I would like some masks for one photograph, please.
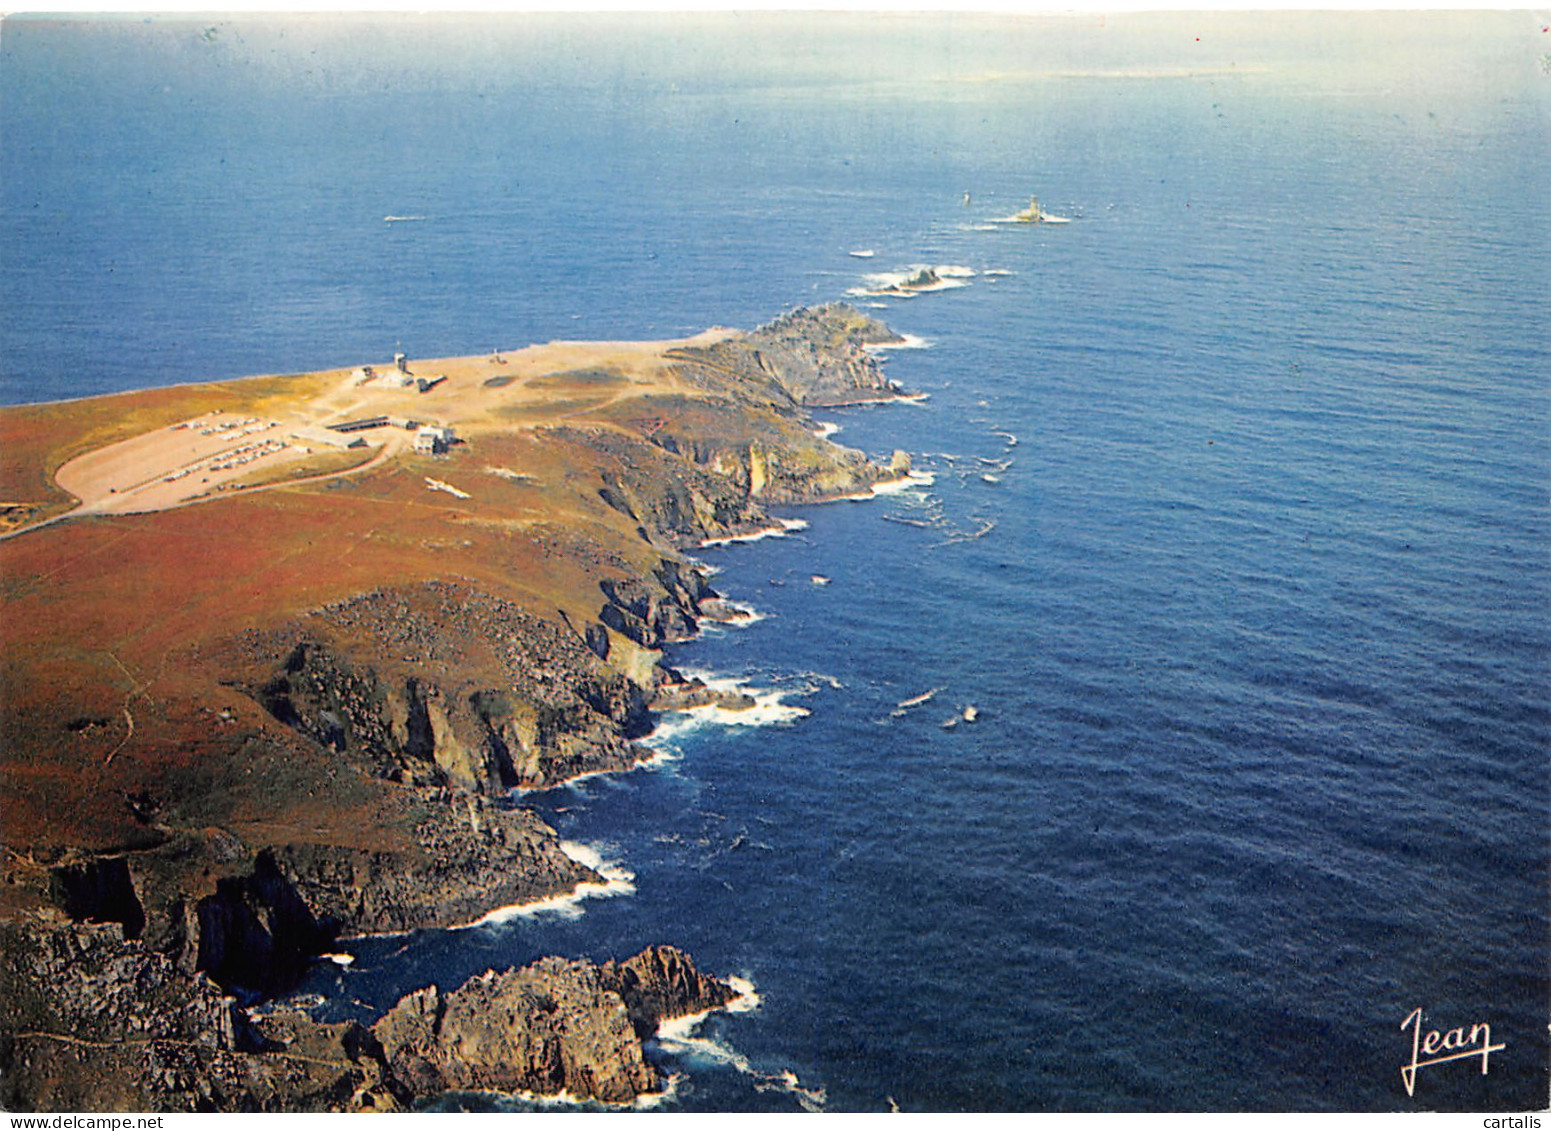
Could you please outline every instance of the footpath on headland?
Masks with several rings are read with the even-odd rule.
[[[703,620],[735,617],[685,550],[773,528],[766,506],[865,496],[910,474],[904,454],[878,463],[819,434],[808,409],[902,398],[867,348],[901,340],[880,323],[840,304],[792,312],[749,333],[722,329],[663,343],[552,343],[504,353],[160,389],[0,411],[0,491],[11,536],[0,545],[0,805],[5,810],[0,918],[0,1104],[12,1110],[382,1109],[457,1086],[632,1103],[661,1087],[638,1047],[664,1021],[731,1003],[737,994],[666,947],[613,967],[554,960],[464,986],[416,990],[374,1027],[320,1024],[298,1009],[250,1004],[280,998],[338,936],[458,925],[609,882],[530,811],[509,805],[514,792],[641,764],[655,711],[744,704],[659,662],[664,645],[691,637]],[[518,1011],[505,1030],[489,1032],[490,1003],[534,1001],[534,986],[568,1003],[559,1016]],[[475,1040],[505,1051],[491,1065],[463,1065],[446,1049]]]

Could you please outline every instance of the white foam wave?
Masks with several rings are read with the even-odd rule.
[[[769,690],[750,687],[744,679],[722,676],[706,671],[686,668],[681,671],[688,678],[701,680],[711,692],[729,696],[746,695],[754,701],[752,706],[740,709],[710,704],[664,712],[657,725],[650,734],[640,740],[641,745],[658,752],[665,761],[678,758],[678,742],[688,735],[709,726],[738,727],[755,727],[790,724],[810,714],[808,709],[783,702],[788,695],[808,693],[814,688]]]
[[[1014,271],[1007,269],[994,268],[992,269],[986,269],[983,274],[989,277],[1005,277],[1015,275]]]
[[[614,778],[637,770],[659,768],[664,762],[676,760],[676,756],[672,756],[644,742],[638,742],[634,745],[653,751],[650,755],[623,767],[592,770],[573,775],[553,783],[534,786],[513,786],[506,792],[510,798],[519,799],[528,794],[543,793],[554,790],[575,788],[593,778]]]
[[[762,1092],[780,1092],[793,1095],[804,1110],[813,1112],[822,1110],[826,1100],[825,1088],[805,1088],[794,1071],[767,1072],[756,1068],[747,1057],[728,1044],[715,1038],[696,1035],[696,1030],[715,1009],[661,1022],[655,1036],[657,1043],[667,1052],[730,1067],[741,1074],[750,1077],[756,1090]],[[722,1011],[731,1014],[749,1013],[759,1009],[761,1000],[752,981],[735,976],[726,979],[739,995],[722,1007]]]
[[[993,218],[990,223],[994,225],[1001,225],[1016,224],[1034,226],[1041,224],[1067,224],[1072,222],[1071,218],[1054,215],[1047,213],[1041,213],[1040,219],[1036,221],[1030,220],[1027,216],[1016,214],[1010,216]]]
[[[738,543],[756,542],[768,538],[786,536],[798,530],[806,529],[809,524],[805,519],[777,519],[778,525],[743,534],[705,540],[701,544],[702,549]]]
[[[768,614],[761,612],[751,604],[726,598],[718,598],[715,603],[720,606],[720,615],[703,617],[699,623],[702,632],[712,632],[725,627],[746,627],[769,618]]]
[[[847,293],[854,296],[863,296],[903,298],[912,297],[918,294],[965,287],[976,273],[972,268],[954,265],[913,265],[904,271],[870,274],[863,277],[863,286],[851,289]]]
[[[916,488],[931,486],[935,481],[935,473],[927,471],[912,470],[901,479],[875,484],[872,489],[874,494],[879,496],[897,494]]]
[[[839,679],[831,675],[815,671],[802,671],[794,674],[792,678],[806,681],[807,685],[803,693],[810,693],[817,692],[821,685],[826,686],[833,690],[845,690],[845,684]]]
[[[603,877],[603,883],[589,881],[579,884],[570,892],[494,909],[475,921],[457,929],[501,924],[516,918],[530,919],[545,915],[565,919],[576,919],[583,913],[582,902],[592,898],[609,898],[636,893],[635,876],[618,861],[606,858],[597,846],[573,841],[561,841],[560,848],[572,860],[593,870]]]
[[[870,343],[864,344],[862,348],[870,354],[885,354],[893,351],[932,348],[935,343],[931,340],[917,335],[907,333],[902,336],[904,340],[900,342]]]
[[[825,439],[842,431],[843,426],[836,422],[817,422],[818,426],[814,429],[814,435],[821,439]]]
[[[671,712],[664,714],[652,731],[639,741],[644,745],[657,752],[657,756],[665,761],[676,760],[681,757],[677,745],[684,737],[706,725],[705,720],[687,712]]]
[[[723,1008],[729,1013],[745,1013],[757,1010],[762,1000],[751,980],[737,976],[730,976],[724,980],[738,993],[737,997],[727,1003]]]
[[[912,470],[903,477],[873,484],[864,491],[854,494],[840,497],[835,501],[866,501],[879,497],[895,495],[930,486],[935,483],[935,474],[927,471]]]
[[[578,1096],[564,1089],[557,1093],[545,1094],[523,1091],[511,1093],[495,1093],[544,1109],[568,1109],[601,1107],[612,1110],[652,1110],[675,1098],[682,1074],[672,1074],[667,1077],[663,1091],[646,1093],[625,1104]]]
[[[733,613],[733,617],[730,621],[717,622],[741,626],[755,623],[767,619],[768,615],[761,612],[750,603],[724,598],[722,604]]]
[[[898,709],[905,710],[922,705],[930,701],[940,692],[945,689],[945,685],[932,688],[925,692],[901,701],[897,705]]]

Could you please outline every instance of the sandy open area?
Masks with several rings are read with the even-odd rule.
[[[419,424],[450,426],[460,436],[495,427],[506,429],[531,427],[602,407],[624,395],[678,391],[665,351],[688,345],[705,345],[737,333],[715,328],[689,339],[648,342],[554,342],[490,355],[407,361],[404,375],[391,362],[326,372],[324,393],[266,409],[263,415],[216,409],[98,448],[67,461],[55,475],[57,483],[81,501],[73,514],[143,513],[308,477],[306,462],[344,451],[321,438],[332,425],[386,416],[388,423],[347,434],[370,448],[348,466],[322,472],[320,478],[353,473],[410,449]]]

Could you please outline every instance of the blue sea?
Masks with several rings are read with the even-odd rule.
[[[621,894],[501,924],[351,944],[355,964],[313,978],[326,1015],[373,1018],[406,991],[555,953],[606,959],[672,941],[708,970],[752,981],[759,1008],[709,1019],[651,1050],[677,1082],[663,1110],[1523,1110],[1548,1102],[1551,777],[1551,36],[1531,13],[1168,16],[730,15],[434,19],[6,20],[0,31],[0,402],[17,403],[196,380],[475,352],[561,338],[660,337],[764,321],[793,305],[848,298],[925,345],[888,354],[885,370],[925,402],[819,413],[843,443],[882,455],[903,447],[934,481],[891,496],[781,512],[808,525],[786,537],[699,551],[721,590],[763,616],[671,650],[672,663],[741,681],[762,696],[761,726],[669,717],[654,767],[522,798],[627,881]],[[1489,1024],[1493,1054],[1424,1067],[1406,1092],[1414,1009],[1428,1031]],[[904,300],[849,293],[916,265],[954,268],[955,287]],[[1068,224],[1002,225],[1032,195]],[[448,1097],[447,1109],[524,1106],[490,1097]]]

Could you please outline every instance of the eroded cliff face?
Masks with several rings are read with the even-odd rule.
[[[791,311],[753,331],[704,348],[676,350],[674,356],[711,371],[698,378],[713,387],[732,378],[754,397],[787,398],[795,404],[812,407],[850,404],[887,399],[899,392],[885,376],[864,346],[897,343],[905,340],[886,326],[843,303],[834,303]]]
[[[6,1023],[0,1037],[0,1105],[9,1110],[120,1111],[287,1111],[390,1110],[399,1108],[401,1093],[390,1087],[381,1061],[363,1054],[372,1043],[359,1025],[321,1025],[298,1011],[282,1010],[267,1019],[255,1018],[203,972],[186,973],[174,958],[124,934],[121,924],[20,925],[0,923],[0,1015]]]
[[[417,843],[415,852],[342,850],[336,846],[292,843],[276,851],[307,904],[349,934],[391,933],[417,929],[455,927],[475,921],[493,909],[526,903],[575,890],[579,884],[605,882],[597,872],[565,854],[554,831],[530,810],[512,808],[471,793],[446,789],[417,800]]]
[[[539,788],[583,773],[629,768],[645,755],[630,742],[651,729],[642,689],[598,655],[608,652],[607,611],[618,606],[604,603],[593,635],[534,616],[508,601],[467,585],[437,581],[409,590],[379,590],[318,610],[301,624],[250,642],[251,654],[263,669],[248,692],[277,720],[346,757],[370,774],[410,785],[443,786],[499,797],[512,788]],[[668,601],[673,629],[685,635],[694,631],[693,604]],[[642,631],[642,643],[657,644],[664,634]]]
[[[765,507],[851,495],[909,466],[879,463],[815,436],[803,406],[885,399],[896,392],[862,346],[895,339],[887,329],[844,306],[797,312],[707,348],[677,350],[662,363],[680,382],[643,396],[608,398],[569,423],[478,439],[506,463],[527,457],[542,476],[462,458],[461,473],[486,476],[497,488],[423,516],[426,476],[392,468],[321,488],[150,516],[109,584],[99,573],[64,582],[45,553],[7,594],[29,618],[96,600],[98,613],[0,656],[0,785],[8,806],[0,894],[4,986],[0,990],[0,1100],[13,1109],[332,1110],[393,1108],[450,1087],[560,1093],[625,1103],[660,1086],[640,1047],[662,1019],[723,1005],[732,993],[668,947],[600,968],[559,959],[408,997],[375,1027],[320,1025],[298,1010],[250,1005],[282,996],[339,935],[465,925],[493,909],[560,894],[602,878],[564,852],[553,829],[511,801],[514,791],[638,765],[656,709],[734,702],[659,665],[660,650],[729,611],[682,550],[773,525]],[[209,566],[208,592],[163,585],[164,543]],[[93,541],[102,526],[68,525],[26,537],[66,540],[70,562],[107,560]],[[104,613],[137,579],[146,607]]]
[[[549,957],[521,970],[490,971],[445,994],[434,985],[407,995],[369,1030],[354,1022],[322,1023],[291,1007],[246,1008],[203,973],[185,976],[170,957],[124,936],[121,924],[30,926],[0,924],[0,989],[7,1026],[0,1043],[7,1070],[0,1077],[0,1105],[8,1110],[305,1111],[393,1111],[448,1090],[529,1093],[622,1104],[662,1090],[662,1078],[646,1059],[643,1043],[662,1021],[718,1008],[736,996],[729,986],[696,970],[687,956],[672,948],[652,948],[623,963],[592,964]]]

